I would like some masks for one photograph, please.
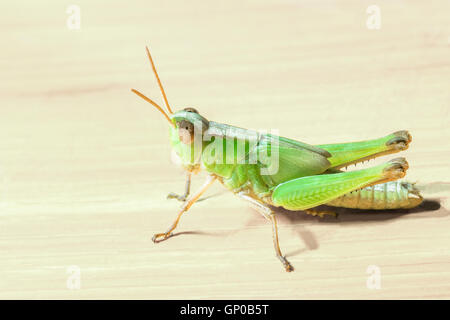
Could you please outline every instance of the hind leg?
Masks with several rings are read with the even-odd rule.
[[[332,157],[328,158],[331,164],[331,169],[338,169],[359,162],[371,159],[380,156],[406,150],[412,139],[408,131],[404,130],[402,131],[398,131],[384,137],[377,139],[365,141],[347,143],[319,145],[317,146],[331,153]]]
[[[406,173],[408,165],[404,158],[397,158],[383,164],[370,168],[359,170],[330,174],[326,174],[303,177],[291,180],[280,184],[273,190],[272,197],[272,201],[275,206],[280,206],[290,210],[304,210],[312,208],[328,202],[352,191],[376,184],[392,181],[403,177]]]
[[[336,212],[332,211],[319,209],[315,208],[310,208],[312,209],[306,209],[305,212],[306,213],[313,216],[319,216],[320,218],[324,218],[326,214],[334,217],[337,218],[338,216]]]

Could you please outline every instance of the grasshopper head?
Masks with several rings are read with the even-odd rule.
[[[209,126],[209,121],[198,113],[198,111],[193,108],[186,108],[171,115],[170,117],[174,125],[170,130],[170,141],[173,148],[177,155],[180,159],[183,166],[189,170],[193,170],[199,167],[201,159],[201,154],[204,142],[203,135]]]
[[[132,89],[133,92],[151,104],[157,109],[158,109],[170,124],[170,138],[172,146],[186,169],[192,171],[199,167],[201,159],[201,154],[203,146],[203,133],[209,128],[209,121],[203,117],[193,108],[186,108],[177,112],[173,113],[169,103],[149,50],[146,46],[146,51],[153,71],[163,96],[168,113],[158,104],[135,89]]]

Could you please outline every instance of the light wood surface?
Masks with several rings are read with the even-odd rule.
[[[68,2],[10,2],[2,5],[2,23],[0,133],[0,298],[229,299],[329,299],[450,298],[450,221],[448,196],[450,189],[450,142],[449,121],[450,97],[450,26],[448,1],[258,1],[129,1],[75,1],[81,8],[81,30],[69,30],[66,26]],[[143,48],[149,44],[171,104],[177,109],[194,106],[208,119],[253,129],[278,129],[281,135],[313,144],[352,141],[379,137],[404,128],[414,135],[410,149],[403,153],[410,163],[408,181],[418,181],[428,202],[420,208],[409,212],[386,212],[376,213],[341,210],[339,219],[310,217],[302,212],[279,211],[280,247],[297,270],[287,274],[274,256],[269,222],[219,184],[206,193],[210,198],[194,205],[182,219],[176,237],[156,245],[150,241],[152,234],[167,230],[181,204],[164,199],[169,192],[183,192],[185,174],[171,162],[167,123],[154,109],[129,91],[134,86],[162,104],[162,100]],[[381,8],[381,30],[368,30],[366,7],[374,4]],[[369,265],[380,268],[381,289],[368,289]],[[71,265],[80,269],[81,289],[67,288]],[[194,189],[203,182],[203,174],[195,178]]]

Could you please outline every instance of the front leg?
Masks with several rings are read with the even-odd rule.
[[[186,178],[185,191],[183,195],[179,195],[172,192],[167,195],[167,199],[177,199],[178,201],[185,202],[187,199],[190,193],[190,189],[192,172],[191,171],[187,171]]]
[[[167,239],[172,236],[173,229],[174,230],[177,226],[179,221],[183,213],[189,210],[189,209],[200,197],[212,184],[215,180],[216,176],[212,175],[208,175],[207,179],[203,185],[195,195],[184,203],[176,219],[170,228],[164,233],[160,233],[156,234],[152,237],[152,241],[156,243]]]
[[[237,195],[241,198],[251,203],[259,213],[261,213],[267,220],[271,221],[272,225],[272,232],[273,242],[277,258],[281,261],[286,271],[289,272],[293,271],[294,269],[287,259],[283,256],[280,248],[278,236],[278,232],[276,216],[272,209],[267,205],[261,201],[258,200],[250,196],[244,192],[239,192]]]

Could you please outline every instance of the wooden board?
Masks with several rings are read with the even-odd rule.
[[[331,299],[450,298],[450,218],[449,213],[450,167],[449,118],[450,100],[450,30],[448,1],[376,1],[381,15],[381,29],[370,30],[367,26],[369,1],[230,1],[224,2],[190,1],[128,1],[125,6],[104,1],[76,1],[81,11],[81,30],[67,28],[68,5],[52,1],[10,2],[3,6],[1,63],[0,152],[0,298],[129,299]],[[376,138],[401,129],[410,129],[414,139],[410,149],[403,153],[410,163],[408,180],[417,181],[427,199],[425,205],[409,212],[366,213],[342,210],[338,219],[312,217],[300,212],[279,211],[280,246],[296,269],[288,275],[274,256],[270,226],[256,211],[217,184],[207,194],[210,198],[195,205],[181,220],[177,237],[156,245],[150,241],[152,234],[166,230],[175,217],[180,204],[165,199],[168,192],[183,192],[185,175],[171,162],[167,123],[152,107],[129,92],[134,86],[162,104],[162,99],[145,55],[144,46],[149,45],[173,108],[195,107],[208,119],[253,129],[277,129],[281,135],[315,144]],[[205,176],[199,175],[193,187],[198,187]]]

